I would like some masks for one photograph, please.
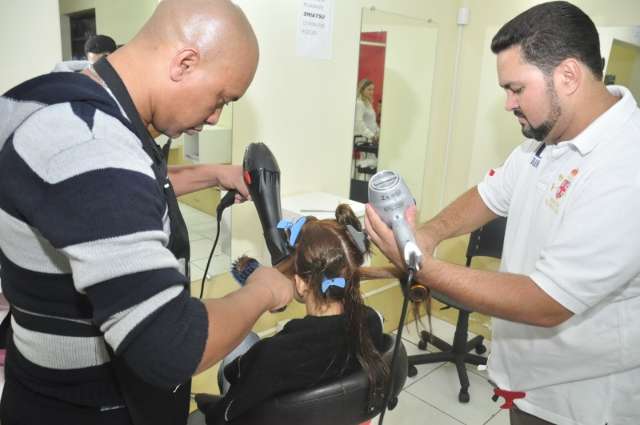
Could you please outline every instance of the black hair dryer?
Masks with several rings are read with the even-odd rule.
[[[264,143],[251,143],[246,148],[243,161],[244,179],[248,187],[253,202],[258,213],[267,247],[271,256],[272,265],[275,265],[290,255],[287,237],[284,229],[278,229],[277,225],[282,217],[280,198],[280,171],[276,160],[269,148]]]

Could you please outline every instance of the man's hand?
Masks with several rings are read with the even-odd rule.
[[[219,187],[220,187],[226,190],[235,190],[239,193],[236,197],[236,203],[243,202],[250,198],[249,190],[244,180],[242,166],[238,165],[224,165],[219,167],[217,179]]]
[[[177,197],[179,196],[197,191],[203,189],[215,186],[225,190],[236,190],[237,194],[235,198],[236,203],[245,201],[250,198],[249,192],[243,178],[243,170],[241,166],[237,165],[207,164],[193,164],[189,165],[176,165],[168,167],[168,175]]]
[[[271,300],[269,310],[272,312],[280,309],[290,303],[293,297],[294,291],[294,286],[293,281],[289,279],[284,275],[274,268],[261,266],[248,276],[245,286],[254,285],[260,285],[269,290],[271,295]]]
[[[400,251],[392,231],[382,220],[370,204],[366,204],[365,226],[366,232],[371,240],[390,261],[399,269],[404,270],[406,266],[401,252]],[[413,206],[406,210],[405,215],[410,226],[415,231],[415,224],[417,209]]]

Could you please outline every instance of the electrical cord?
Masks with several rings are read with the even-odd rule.
[[[407,277],[405,282],[401,282],[401,286],[403,294],[403,303],[392,357],[390,371],[390,378],[387,384],[387,389],[382,410],[379,418],[378,425],[383,425],[384,417],[391,397],[391,393],[393,389],[393,373],[399,349],[402,339],[402,335],[405,323],[409,300],[409,288],[414,279],[417,268],[415,255],[413,255],[409,262],[408,272]]]
[[[208,272],[213,255],[219,239],[222,215],[223,211],[228,207],[234,204],[237,191],[231,189],[220,201],[216,209],[217,228],[216,233],[215,239],[211,250],[208,259],[204,272],[201,283],[200,293],[199,298],[202,299],[204,292],[204,288]]]

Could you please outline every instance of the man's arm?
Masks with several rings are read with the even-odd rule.
[[[548,327],[556,326],[569,319],[573,314],[538,287],[534,281],[527,276],[508,273],[477,270],[434,259],[426,256],[421,269],[417,274],[416,280],[427,284],[429,288],[443,293],[467,306],[472,310],[488,315],[508,320],[537,326]]]
[[[417,231],[417,236],[419,240],[423,239],[433,243],[432,249],[444,240],[469,233],[497,217],[485,204],[479,194],[477,187],[473,187],[459,197],[446,207],[437,215],[432,219],[420,226]]]
[[[293,297],[293,282],[271,267],[260,267],[251,274],[244,287],[219,299],[208,299],[204,301],[208,318],[208,336],[202,358],[195,373],[199,373],[209,368],[219,361],[239,344],[249,332],[261,315],[267,311],[274,311],[288,304]]]
[[[244,181],[242,167],[237,165],[211,164],[197,164],[191,165],[170,166],[168,169],[168,175],[177,197],[189,193],[202,189],[215,186],[228,190],[236,189],[245,200],[249,197],[248,189]]]
[[[549,296],[542,290],[527,276],[476,270],[452,264],[432,258],[433,249],[443,240],[471,232],[497,216],[484,203],[475,187],[461,196],[434,218],[420,227],[417,232],[417,239],[424,255],[421,270],[417,273],[416,280],[435,290],[447,295],[475,311],[509,320],[540,326],[556,326],[571,317],[572,313]],[[382,221],[371,207],[367,205],[366,226],[367,232],[372,240],[397,267],[404,269],[404,263],[397,247],[392,231]],[[408,214],[409,221],[415,221],[415,209]]]

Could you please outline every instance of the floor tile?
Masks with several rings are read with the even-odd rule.
[[[417,368],[418,372],[416,376],[407,378],[404,388],[406,388],[410,386],[431,372],[444,364],[445,363],[431,363],[433,364],[418,365]],[[405,340],[404,345],[408,356],[423,354],[427,352],[419,349],[416,345],[412,343]]]
[[[397,406],[392,410],[386,412],[383,421],[383,425],[466,425],[437,408],[424,402],[411,394],[403,390],[399,397]],[[379,417],[375,417],[371,422],[371,425],[377,425]]]
[[[209,239],[203,239],[194,241],[190,244],[191,248],[191,259],[192,261],[204,259],[206,261],[210,254],[213,245],[213,241]]]
[[[206,237],[212,240],[215,238],[217,229],[217,223],[213,220],[205,222],[197,223],[193,223],[188,225],[189,230],[201,234]]]
[[[202,234],[189,229],[189,225],[187,223],[189,238],[189,242],[191,243],[195,241],[205,239],[209,239],[208,237]]]
[[[484,424],[487,425],[510,425],[509,412],[510,411],[502,409],[488,421]]]
[[[212,216],[198,211],[198,212],[188,215],[186,221],[188,220],[189,224],[192,225],[198,225],[210,223],[216,223],[215,218]]]
[[[406,391],[455,418],[467,425],[482,425],[498,412],[500,406],[491,400],[492,386],[478,375],[468,374],[470,385],[469,391],[471,399],[469,403],[462,403],[458,402],[459,382],[455,365],[448,363],[436,369],[406,389]]]
[[[219,274],[228,272],[230,268],[230,260],[228,256],[223,254],[217,254],[212,257],[208,272],[208,276],[211,277]],[[193,279],[201,279],[207,264],[209,253],[205,258],[191,260],[191,267],[192,271],[191,275]]]

